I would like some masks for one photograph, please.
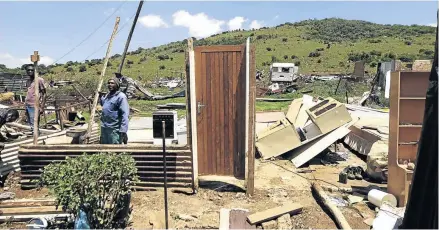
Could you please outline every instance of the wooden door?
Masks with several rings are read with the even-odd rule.
[[[195,47],[194,51],[195,61],[195,68],[196,106],[197,138],[198,166],[198,175],[216,175],[233,176],[240,179],[245,178],[245,83],[246,78],[245,57],[245,45],[239,46],[221,46]]]

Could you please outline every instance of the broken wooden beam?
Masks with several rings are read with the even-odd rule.
[[[328,196],[324,191],[319,184],[315,183],[312,184],[312,189],[314,190],[317,195],[317,196],[326,208],[328,208],[330,212],[333,216],[338,226],[342,229],[352,229],[342,213],[330,200]]]
[[[287,203],[282,206],[270,209],[252,214],[247,217],[248,220],[251,225],[255,225],[261,223],[275,219],[285,214],[289,214],[292,215],[300,213],[304,207],[300,204],[296,203]]]
[[[1,201],[0,204],[0,209],[4,208],[21,207],[29,207],[48,206],[54,206],[56,202],[55,199],[18,199],[14,200],[9,200]]]

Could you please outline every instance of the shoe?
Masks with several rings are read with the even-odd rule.
[[[356,178],[354,174],[354,167],[349,166],[345,169],[347,169],[346,171],[348,179],[353,180]]]
[[[360,180],[364,179],[363,178],[362,173],[363,173],[363,169],[359,166],[355,167],[352,167],[354,176],[355,176],[355,179]]]

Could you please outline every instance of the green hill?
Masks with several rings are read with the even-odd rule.
[[[204,39],[196,40],[194,46],[207,45],[220,45],[243,44],[248,36],[252,38],[251,42],[256,48],[256,64],[258,70],[263,70],[267,73],[270,64],[275,61],[284,62],[293,62],[299,65],[299,73],[303,74],[324,73],[352,73],[354,61],[365,60],[367,70],[374,74],[378,62],[394,59],[398,59],[404,62],[411,62],[416,59],[433,59],[436,28],[427,26],[382,25],[364,21],[330,18],[321,20],[308,20],[295,23],[287,23],[269,28],[265,27],[257,30],[248,30],[228,31]],[[146,49],[140,47],[136,50],[128,53],[123,71],[124,74],[145,83],[154,79],[157,75],[161,77],[180,76],[179,72],[184,72],[184,53],[188,41],[183,40],[152,48]],[[88,60],[84,63],[70,62],[43,67],[46,79],[74,79],[80,82],[83,89],[92,87],[96,82],[102,68],[103,59]],[[120,62],[120,53],[112,56],[105,76],[112,77]]]

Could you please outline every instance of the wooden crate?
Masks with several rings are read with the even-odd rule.
[[[398,202],[398,206],[401,207],[406,205],[413,174],[413,170],[407,169],[407,163],[416,161],[417,150],[423,122],[426,94],[429,82],[429,78],[430,72],[395,71],[391,73],[390,103],[389,140],[388,163],[388,192],[396,196]]]

